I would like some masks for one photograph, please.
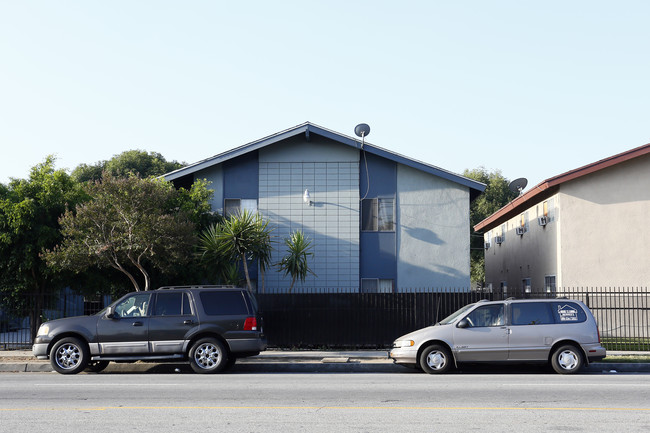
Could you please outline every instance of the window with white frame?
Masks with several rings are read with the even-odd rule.
[[[394,289],[394,279],[362,278],[361,281],[361,293],[393,293]]]
[[[228,217],[228,216],[237,214],[246,211],[253,213],[257,212],[257,199],[224,199],[224,216]]]
[[[395,198],[373,198],[371,199],[363,199],[361,204],[362,216],[361,220],[362,226],[362,231],[395,231]]]

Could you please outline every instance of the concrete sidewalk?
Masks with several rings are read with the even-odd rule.
[[[415,371],[393,363],[386,350],[339,351],[296,351],[268,350],[257,356],[238,360],[231,372],[367,372],[406,373]],[[29,350],[0,351],[0,372],[53,372],[49,361],[35,359]],[[105,371],[116,373],[181,373],[192,372],[187,363],[150,363],[146,362],[124,363],[111,362]],[[644,372],[650,372],[650,363],[621,363],[601,362],[592,364],[585,368],[585,372]],[[607,356],[619,356],[650,355],[648,352],[627,352],[609,351]]]

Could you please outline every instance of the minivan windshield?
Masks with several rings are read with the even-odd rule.
[[[456,311],[438,323],[441,325],[444,325],[449,324],[453,322],[460,316],[474,306],[476,304],[469,304],[465,306]]]

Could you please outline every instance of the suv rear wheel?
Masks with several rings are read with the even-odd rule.
[[[553,354],[551,360],[551,365],[556,372],[560,374],[572,374],[578,372],[581,368],[583,364],[583,357],[581,350],[572,345],[566,345],[558,348]]]
[[[89,349],[85,343],[78,339],[73,337],[68,337],[60,340],[52,348],[50,356],[50,363],[54,370],[62,374],[75,374],[84,370],[88,364],[90,357]]]
[[[193,344],[189,352],[189,359],[192,369],[197,373],[216,373],[224,370],[228,364],[228,352],[222,342],[215,338],[210,337],[199,340]]]

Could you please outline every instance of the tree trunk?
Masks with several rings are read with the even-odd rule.
[[[242,259],[247,285],[248,290],[252,293],[252,288],[250,280],[248,268],[247,264],[246,255],[244,254],[242,254]]]

